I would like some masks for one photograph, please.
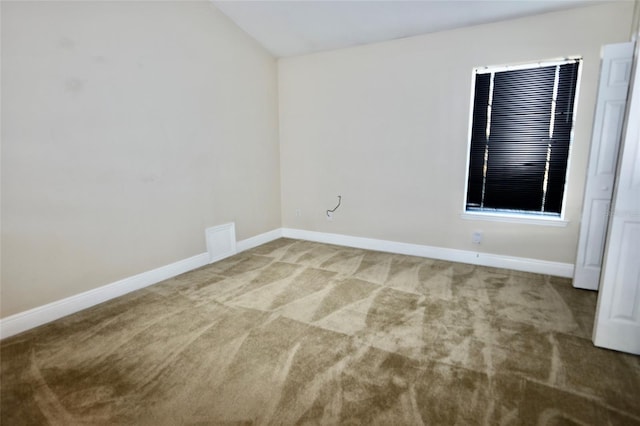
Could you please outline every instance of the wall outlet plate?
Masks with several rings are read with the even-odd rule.
[[[472,235],[472,242],[475,244],[481,244],[483,238],[483,234],[482,231],[474,231]]]

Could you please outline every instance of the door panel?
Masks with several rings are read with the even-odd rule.
[[[600,81],[595,115],[588,173],[585,191],[578,248],[573,283],[574,287],[593,290],[598,290],[606,232],[609,218],[609,207],[612,195],[620,141],[622,133],[629,81],[631,76],[634,43],[628,42],[604,46],[603,52]]]
[[[604,245],[605,235],[597,230],[606,229],[608,218],[610,203],[609,199],[593,199],[591,205],[588,226],[588,230],[595,230],[595,232],[587,232],[586,236],[584,262],[585,267],[596,269],[599,275],[601,264],[604,252]]]
[[[604,257],[593,338],[595,345],[640,355],[640,118],[640,69],[636,62],[629,104],[626,114],[626,127],[623,139],[614,195],[612,202],[612,210]]]

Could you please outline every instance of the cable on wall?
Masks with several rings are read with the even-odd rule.
[[[326,211],[327,218],[328,217],[332,216],[329,214],[332,213],[336,211],[341,204],[341,195],[338,195],[338,204],[332,209]]]

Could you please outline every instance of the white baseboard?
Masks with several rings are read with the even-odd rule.
[[[282,228],[282,236],[285,237],[365,249],[409,255],[486,266],[564,277],[569,278],[573,276],[574,265],[566,263],[483,253],[422,245],[367,238],[287,228]]]
[[[563,263],[482,253],[367,238],[286,228],[279,228],[274,230],[237,242],[235,252],[241,252],[283,237],[380,251],[494,267],[572,278],[574,265]],[[0,340],[9,337],[142,288],[149,286],[210,263],[210,254],[206,252],[180,261],[126,278],[110,284],[4,318],[0,320]]]
[[[241,252],[261,245],[275,240],[282,237],[282,227],[244,240],[242,240],[237,242],[236,246],[237,252]]]
[[[145,272],[63,299],[4,318],[0,320],[0,338],[6,338],[96,305],[131,292],[151,285],[205,265],[209,263],[209,253],[203,253],[186,259]]]
[[[134,291],[160,282],[178,275],[230,256],[238,252],[250,249],[282,237],[282,230],[280,228],[243,240],[235,242],[231,248],[224,246],[223,251],[217,250],[214,257],[210,251],[145,272],[60,300],[7,317],[0,319],[0,339],[6,338],[107,301]]]

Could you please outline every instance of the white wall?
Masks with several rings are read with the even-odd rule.
[[[633,2],[619,2],[364,46],[279,60],[279,88],[283,226],[293,228],[568,263],[574,263],[598,76],[600,46],[629,39]],[[584,59],[567,191],[566,217],[570,224],[565,228],[465,220],[460,217],[464,204],[472,71],[477,66],[516,63],[569,56],[581,55]],[[331,222],[326,220],[325,210],[334,207],[338,194],[343,195],[343,203]],[[470,243],[473,230],[484,231],[484,243],[479,247]]]
[[[2,253],[1,316],[4,317],[205,252],[204,228],[233,220],[240,240],[280,227],[280,199],[276,61],[207,1],[193,2],[2,2]]]

